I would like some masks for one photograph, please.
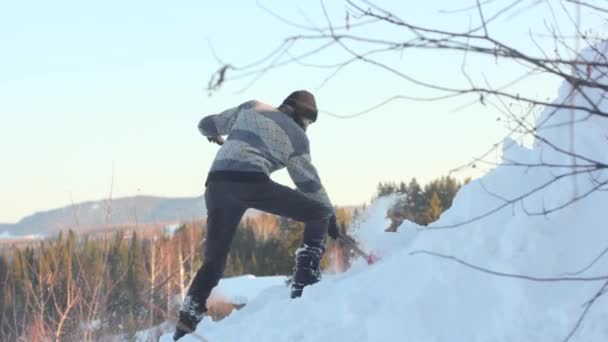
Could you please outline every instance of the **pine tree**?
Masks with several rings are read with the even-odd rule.
[[[7,303],[7,314],[11,322],[13,317],[28,318],[26,305],[27,301],[26,297],[27,295],[26,288],[27,278],[27,274],[25,271],[24,259],[22,250],[18,248],[14,248],[10,259],[9,274],[7,278],[9,282],[6,287],[9,291],[10,299]],[[17,336],[21,335],[25,327],[18,325],[12,327],[10,323],[8,327],[10,335],[14,336],[14,340],[17,340]]]
[[[139,318],[143,306],[142,289],[145,288],[145,278],[143,272],[143,266],[142,247],[137,232],[134,231],[131,240],[129,251],[129,264],[126,282],[126,287],[128,298],[129,311],[135,318]]]
[[[407,194],[407,186],[404,181],[400,182],[399,188],[399,192],[403,194]]]
[[[6,296],[8,287],[8,277],[9,269],[8,264],[4,255],[0,255],[0,335],[4,335],[4,322],[6,322],[8,318],[7,316],[9,306],[8,305]]]
[[[406,207],[408,212],[412,216],[410,219],[415,222],[420,224],[423,220],[424,213],[426,208],[426,202],[424,197],[420,186],[416,179],[417,178],[413,178],[408,185],[408,190],[407,192],[408,196],[406,202]]]
[[[109,291],[108,296],[108,309],[109,315],[105,317],[109,322],[109,326],[117,326],[122,323],[122,319],[128,308],[127,300],[128,296],[125,283],[125,278],[129,263],[129,251],[127,247],[123,242],[123,232],[120,231],[115,234],[114,240],[110,243],[108,259],[109,278],[106,282],[106,291]]]

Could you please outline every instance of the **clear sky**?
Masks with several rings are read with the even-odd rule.
[[[285,36],[299,32],[271,16],[253,1],[103,1],[23,1],[0,2],[0,211],[0,222],[16,222],[25,215],[82,201],[107,198],[112,188],[114,198],[139,194],[166,196],[199,196],[203,191],[205,175],[218,147],[205,141],[195,128],[200,118],[254,98],[277,106],[291,90],[308,89],[315,93],[320,109],[342,114],[351,114],[396,94],[424,95],[432,93],[365,64],[347,67],[323,87],[319,87],[329,71],[312,69],[295,64],[268,73],[244,91],[245,81],[231,83],[209,98],[205,89],[211,74],[221,65],[213,57],[209,43],[223,60],[241,66],[268,54]],[[433,103],[395,102],[367,115],[347,120],[321,114],[318,122],[309,129],[313,160],[332,199],[337,204],[359,204],[369,201],[379,181],[406,180],[415,177],[424,182],[437,177],[483,153],[507,132],[492,108],[474,105],[456,111],[471,98]],[[449,84],[466,81],[459,70],[463,55],[448,55],[435,51],[410,51],[388,56],[383,60],[421,79]],[[475,11],[446,14],[438,11],[457,8],[454,1],[431,1],[420,4],[396,0],[377,2],[416,23],[464,29],[479,21]],[[550,11],[544,5],[495,22],[490,28],[497,37],[527,49],[535,49],[528,33],[547,33],[543,20],[553,20]],[[323,25],[325,21],[319,1],[260,1],[267,7],[295,21]],[[499,64],[470,58],[468,67],[479,78],[482,69],[497,84],[511,80],[522,70],[507,63]],[[536,96],[554,96],[558,83],[540,78],[518,84],[521,90]],[[341,25],[345,20],[345,4],[341,1],[327,1],[330,18]],[[315,57],[315,62],[335,62],[346,55],[337,48]],[[602,34],[606,31],[599,18],[587,17],[583,11],[584,24]],[[366,28],[371,35],[394,37],[402,33],[381,28]],[[557,13],[557,21],[572,31],[565,15]],[[282,183],[291,184],[284,171],[274,178]],[[487,11],[495,11],[509,2],[496,1]],[[551,41],[538,36],[541,45]],[[468,173],[454,175],[463,179]]]

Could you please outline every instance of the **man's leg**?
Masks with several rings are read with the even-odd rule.
[[[193,280],[183,304],[180,309],[178,325],[174,337],[174,341],[194,330],[207,310],[206,301],[212,290],[218,283],[222,276],[226,266],[226,261],[232,240],[245,209],[226,196],[225,189],[211,182],[205,194],[205,199],[207,203],[207,233],[205,243],[204,263],[199,269]]]
[[[281,216],[304,222],[305,226],[302,245],[296,252],[296,265],[292,282],[292,298],[300,297],[305,286],[313,284],[320,280],[320,260],[324,252],[324,242],[327,232],[330,217],[333,213],[333,209],[307,197],[300,192],[271,181],[256,185],[251,193],[246,194],[245,202],[247,206]]]
[[[276,215],[290,218],[305,223],[305,227],[303,239],[303,243],[311,245],[319,245],[323,243],[326,235],[330,217],[334,214],[333,209],[305,196],[304,194],[298,191],[271,181],[260,183],[251,188],[243,192],[243,197],[238,198],[248,207],[253,208]]]

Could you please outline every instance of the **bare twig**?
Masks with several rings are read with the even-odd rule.
[[[564,275],[573,276],[581,274],[585,272],[595,265],[598,261],[608,253],[608,247],[607,247],[595,258],[586,266],[583,268],[577,271],[571,272],[566,272],[562,274]]]
[[[599,297],[606,293],[606,289],[608,288],[608,280],[603,285],[589,301],[585,303],[585,307],[578,320],[573,328],[564,340],[564,342],[568,342],[574,335],[581,325],[590,309]]]
[[[440,253],[424,250],[418,250],[410,253],[410,255],[428,255],[443,259],[450,260],[472,269],[497,276],[540,282],[584,282],[593,281],[608,280],[608,275],[589,277],[539,277],[521,274],[510,273],[497,271],[486,268],[469,263],[459,258],[452,256]]]

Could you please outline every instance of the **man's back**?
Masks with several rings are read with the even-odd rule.
[[[299,190],[309,197],[331,207],[331,203],[322,185],[316,170],[312,164],[310,156],[309,141],[303,128],[299,126],[293,118],[270,105],[254,100],[225,111],[220,114],[207,116],[199,124],[199,129],[204,136],[211,137],[227,135],[227,139],[218,152],[210,170],[210,177],[239,180],[234,177],[245,180],[253,178],[258,179],[259,175],[268,176],[273,172],[286,167],[292,179]]]
[[[225,122],[229,127],[227,140],[218,152],[210,171],[262,172],[267,175],[286,166],[290,157],[295,154],[308,154],[308,139],[303,130],[290,117],[271,106],[258,101],[249,101],[239,106],[235,112],[227,115],[232,122]],[[209,124],[211,121],[201,122],[201,125]]]

